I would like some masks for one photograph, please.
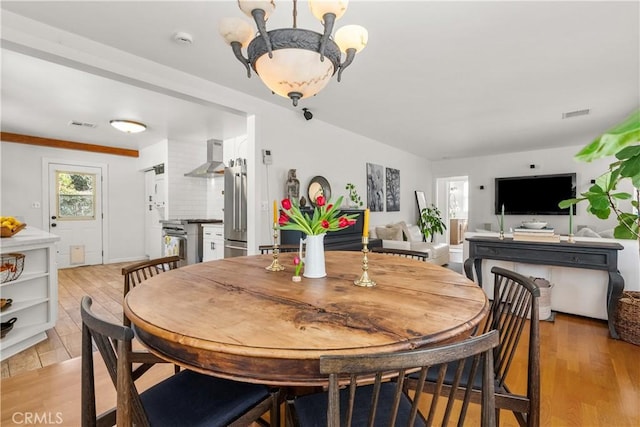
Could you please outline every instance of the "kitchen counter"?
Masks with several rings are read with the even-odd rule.
[[[5,249],[14,248],[21,249],[26,246],[37,245],[51,243],[58,241],[60,237],[33,227],[28,226],[16,234],[12,237],[5,237],[0,239],[0,248]]]

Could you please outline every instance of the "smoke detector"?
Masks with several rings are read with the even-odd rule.
[[[191,45],[193,42],[193,38],[191,34],[184,32],[178,32],[174,34],[173,39],[176,43],[183,45]]]

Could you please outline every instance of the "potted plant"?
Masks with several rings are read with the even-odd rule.
[[[357,208],[358,207],[362,207],[363,203],[360,196],[358,194],[355,185],[351,183],[347,183],[345,189],[349,190],[349,198],[351,202],[351,205]]]
[[[443,234],[446,229],[446,226],[442,220],[441,213],[437,207],[433,204],[426,208],[422,209],[421,215],[418,221],[420,227],[426,241],[433,242],[434,236],[436,233]]]
[[[601,219],[607,219],[613,211],[619,223],[614,230],[614,237],[622,239],[639,239],[640,218],[638,211],[640,200],[640,110],[636,110],[621,123],[604,133],[576,154],[576,160],[589,162],[593,160],[613,155],[618,159],[609,165],[609,170],[596,179],[595,184],[577,198],[565,200],[559,203],[559,207],[565,208],[583,201],[587,200],[589,204],[587,211]],[[630,182],[633,189],[631,193],[617,189],[622,182]],[[630,200],[630,209],[626,212],[619,202]]]

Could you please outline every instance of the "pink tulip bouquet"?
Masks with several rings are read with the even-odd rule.
[[[334,205],[322,196],[316,197],[316,206],[312,215],[302,212],[298,204],[287,198],[281,201],[282,210],[278,222],[281,230],[297,230],[309,235],[318,235],[328,232],[337,231],[348,227],[356,223],[357,214],[353,214],[349,215],[341,214],[338,208],[343,200],[340,196]]]

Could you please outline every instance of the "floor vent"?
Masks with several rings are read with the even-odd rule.
[[[563,113],[562,116],[563,119],[571,118],[581,116],[587,115],[590,113],[590,109],[581,109],[583,110],[579,110],[568,112]]]

